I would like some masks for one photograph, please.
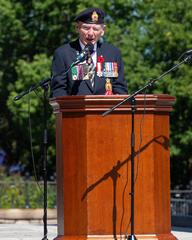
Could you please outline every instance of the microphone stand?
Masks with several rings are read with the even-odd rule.
[[[43,192],[44,200],[44,213],[43,217],[44,229],[44,238],[43,236],[42,240],[48,240],[47,235],[48,231],[47,230],[47,144],[48,140],[47,135],[47,106],[46,102],[48,98],[48,85],[51,80],[51,78],[46,78],[38,83],[38,84],[32,86],[27,90],[20,94],[16,96],[15,96],[13,100],[16,101],[20,99],[24,96],[35,90],[40,87],[42,87],[44,90],[43,105],[44,110],[42,111],[44,112],[43,119],[44,130],[43,139],[43,167],[44,193]],[[86,59],[89,52],[89,48],[86,53],[85,51],[81,56],[82,57],[73,62],[72,63],[65,71],[63,71],[56,75],[57,76],[62,74],[65,75],[68,73],[71,68],[80,62],[85,60]]]
[[[128,235],[126,234],[125,238],[129,240],[136,240],[136,238],[134,228],[135,227],[134,220],[134,197],[135,193],[134,189],[135,185],[134,166],[135,150],[135,136],[134,123],[134,119],[136,108],[136,103],[135,96],[142,92],[148,88],[150,88],[154,86],[155,82],[161,79],[166,75],[177,68],[184,63],[185,63],[190,59],[192,58],[192,54],[187,54],[189,52],[186,52],[186,56],[183,60],[164,73],[158,77],[149,81],[146,85],[129,96],[102,114],[102,116],[106,116],[107,115],[113,111],[118,107],[124,103],[128,101],[131,105],[131,153],[131,194],[130,192],[131,198],[131,218],[130,222],[131,226],[131,231],[130,235],[126,236]],[[185,54],[185,53],[181,55],[184,56]]]
[[[43,142],[43,170],[44,188],[44,214],[43,218],[44,226],[44,236],[41,240],[48,240],[47,235],[48,231],[47,230],[47,144],[48,140],[47,135],[47,106],[46,102],[48,98],[48,85],[52,78],[48,78],[41,81],[37,84],[32,86],[27,90],[20,94],[16,96],[15,96],[13,100],[16,101],[20,99],[24,96],[35,90],[41,86],[44,90],[43,105],[44,110],[43,123],[44,127]],[[91,44],[92,45],[87,45],[85,51],[82,51],[82,52],[78,58],[64,71],[63,71],[56,75],[57,76],[62,74],[65,75],[69,72],[69,70],[80,62],[85,60],[93,49],[93,45]]]
[[[49,82],[52,80],[49,78],[46,79],[41,81],[37,84],[29,88],[30,89],[18,95],[14,98],[14,101],[16,101],[20,99],[27,94],[35,90],[39,87],[42,87],[44,91],[43,102],[43,123],[44,127],[43,140],[43,170],[44,190],[43,194],[44,202],[44,213],[43,217],[44,229],[44,238],[43,236],[42,240],[48,240],[47,235],[48,231],[47,230],[47,142],[47,102],[48,96]]]
[[[44,213],[43,217],[44,227],[44,236],[42,239],[42,240],[46,240],[48,239],[47,236],[48,231],[47,228],[47,146],[48,142],[47,131],[47,119],[48,115],[47,114],[48,110],[47,106],[48,92],[49,87],[47,83],[46,85],[43,85],[42,87],[44,90],[43,98],[44,112],[43,124],[44,126],[43,143],[43,170],[44,188]]]

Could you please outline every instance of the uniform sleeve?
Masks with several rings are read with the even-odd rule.
[[[127,84],[124,78],[124,65],[122,60],[120,51],[117,48],[116,58],[117,56],[118,72],[118,78],[113,79],[112,81],[113,93],[116,94],[128,94]]]
[[[69,95],[67,89],[68,84],[67,79],[67,73],[66,75],[67,68],[64,61],[64,56],[63,58],[64,52],[61,50],[63,49],[56,49],[54,53],[52,63],[52,71],[51,90],[51,97],[53,97],[64,96]]]

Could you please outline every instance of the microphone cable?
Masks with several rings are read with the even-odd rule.
[[[30,148],[32,161],[32,165],[34,174],[34,178],[39,190],[43,195],[43,192],[38,180],[36,167],[35,163],[34,152],[33,142],[32,129],[31,112],[31,98],[29,93],[28,96],[28,118],[29,130],[29,134]],[[36,95],[39,97],[37,93]]]
[[[146,112],[146,93],[147,89],[145,89],[144,94],[144,108],[141,119],[139,124],[139,128],[140,138],[139,145],[137,153],[136,168],[136,172],[134,181],[134,185],[135,185],[138,177],[139,169],[139,165],[140,159],[141,149],[143,138],[143,127],[144,119]],[[129,170],[128,166],[128,162],[127,160],[126,175],[126,180],[125,185],[123,190],[122,199],[122,214],[120,224],[120,240],[122,239],[122,231],[123,221],[125,213],[125,192],[128,185],[128,176]],[[130,225],[131,221],[131,215],[127,225],[125,229],[125,239],[127,239],[128,233],[128,229]]]

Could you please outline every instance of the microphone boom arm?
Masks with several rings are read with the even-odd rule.
[[[36,84],[32,86],[27,90],[20,94],[16,96],[15,96],[13,100],[16,101],[20,99],[24,96],[35,90],[40,87],[43,87],[48,84],[51,80],[51,78],[47,78],[43,80]]]
[[[190,59],[191,59],[192,56],[190,55],[186,57],[180,62],[171,68],[167,71],[162,74],[158,77],[149,81],[145,86],[136,91],[132,94],[126,98],[124,99],[120,102],[112,107],[108,110],[103,113],[102,116],[106,116],[107,115],[113,111],[118,107],[124,103],[126,102],[130,102],[130,104],[133,98],[134,97],[145,90],[146,89],[154,86],[155,82],[156,82],[161,79],[166,75],[172,71],[173,71],[178,68],[179,68],[179,66],[186,62]]]

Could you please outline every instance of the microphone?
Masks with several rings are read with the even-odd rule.
[[[71,68],[72,67],[80,62],[84,61],[87,57],[87,56],[92,54],[93,53],[94,45],[92,43],[88,43],[85,47],[77,57],[75,61],[71,64]]]
[[[192,55],[192,49],[185,51],[179,58],[178,60],[185,58],[184,60],[187,61],[190,59],[191,59]]]
[[[186,55],[192,55],[192,49],[189,50],[184,53]]]

